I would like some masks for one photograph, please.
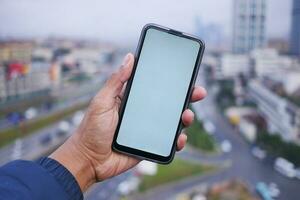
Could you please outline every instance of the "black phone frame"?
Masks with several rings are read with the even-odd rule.
[[[133,70],[131,75],[127,83],[125,90],[124,95],[121,102],[119,113],[119,119],[114,136],[112,144],[112,149],[117,152],[126,154],[127,155],[137,157],[138,159],[147,160],[158,163],[162,164],[166,164],[170,163],[173,159],[175,154],[176,146],[176,142],[181,131],[184,126],[182,122],[181,117],[178,123],[177,130],[173,141],[172,148],[168,156],[163,156],[136,149],[126,146],[121,145],[117,143],[117,138],[120,126],[122,122],[123,115],[125,110],[131,87],[136,70],[140,55],[143,45],[146,34],[148,29],[154,29],[174,35],[185,38],[195,41],[199,43],[199,50],[191,79],[183,107],[182,112],[188,107],[194,86],[200,66],[201,61],[204,53],[205,46],[204,42],[200,39],[194,36],[175,30],[155,24],[151,23],[145,25],[142,30],[141,34],[135,54],[135,60]]]

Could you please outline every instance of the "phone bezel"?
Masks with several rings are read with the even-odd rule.
[[[162,164],[168,164],[173,160],[175,152],[176,146],[176,142],[181,131],[183,127],[181,117],[178,123],[177,130],[173,141],[172,148],[168,156],[163,156],[147,152],[137,149],[122,145],[117,143],[117,139],[119,131],[120,126],[122,122],[123,117],[133,80],[136,70],[140,55],[143,45],[146,34],[149,29],[154,29],[174,35],[185,38],[195,41],[199,43],[199,50],[195,64],[187,93],[183,107],[182,112],[188,107],[195,81],[199,70],[205,47],[204,42],[200,39],[194,36],[175,30],[151,23],[152,24],[147,24],[143,27],[135,55],[135,60],[133,70],[131,75],[127,83],[122,101],[120,106],[119,115],[119,119],[112,143],[112,149],[118,152],[143,159]]]

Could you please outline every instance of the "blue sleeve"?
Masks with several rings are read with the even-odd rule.
[[[76,180],[73,176],[66,168],[56,161],[52,159],[48,158],[42,158],[36,162],[28,161],[24,161],[20,160],[11,162],[5,165],[0,168],[0,200],[47,200],[78,200],[83,199],[83,195],[78,184]]]

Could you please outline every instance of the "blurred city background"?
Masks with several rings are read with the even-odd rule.
[[[187,147],[176,155],[175,159],[170,165],[164,166],[144,161],[135,168],[122,175],[94,185],[85,194],[85,199],[128,199],[224,200],[272,199],[293,200],[299,199],[300,177],[300,0],[196,0],[178,1],[164,0],[141,1],[55,0],[0,0],[0,166],[14,159],[37,159],[50,153],[70,136],[79,124],[90,100],[101,87],[112,72],[117,69],[123,56],[128,52],[134,52],[141,29],[147,23],[156,23],[199,36],[206,42],[206,49],[197,83],[207,88],[208,96],[204,101],[191,105],[197,117],[193,125],[185,131],[189,135]]]

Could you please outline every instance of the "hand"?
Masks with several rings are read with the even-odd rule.
[[[126,83],[130,76],[132,71],[134,61],[134,57],[132,54],[128,54],[125,58],[121,68],[109,78],[105,85],[93,99],[90,104],[84,118],[75,134],[74,134],[57,150],[53,153],[50,157],[56,160],[65,166],[75,177],[83,191],[84,191],[92,184],[97,181],[101,181],[117,175],[135,166],[140,161],[136,158],[112,151],[111,145],[119,117],[118,112]],[[206,95],[205,89],[201,87],[195,87],[192,96],[191,101],[194,102],[203,99]],[[182,120],[185,126],[189,126],[193,122],[194,114],[191,110],[187,109],[182,113]],[[181,132],[177,142],[177,150],[183,149],[187,140],[187,136]]]

